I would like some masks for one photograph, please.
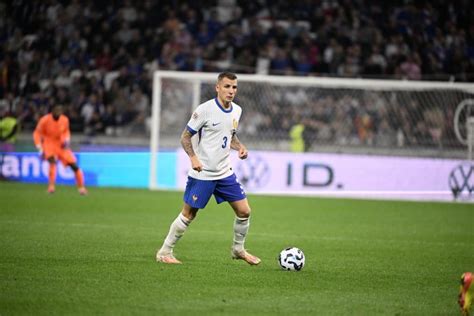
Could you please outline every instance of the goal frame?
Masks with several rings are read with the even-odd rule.
[[[376,79],[344,78],[322,77],[284,76],[253,74],[237,74],[239,82],[271,83],[277,85],[296,85],[304,87],[311,86],[326,88],[347,88],[364,90],[370,88],[370,90],[386,90],[418,91],[430,89],[431,90],[462,90],[470,93],[474,93],[474,85],[469,83],[445,82],[420,81]],[[202,101],[200,99],[200,88],[201,82],[215,82],[219,74],[215,73],[193,72],[185,72],[162,70],[158,70],[153,73],[152,90],[152,107],[150,137],[150,162],[149,189],[155,190],[159,188],[157,180],[158,153],[160,144],[160,127],[161,111],[162,89],[162,80],[166,78],[179,80],[188,81],[192,84],[193,88],[192,109],[196,108]]]

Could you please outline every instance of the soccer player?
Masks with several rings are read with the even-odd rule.
[[[231,149],[237,150],[240,159],[246,159],[248,155],[247,149],[239,140],[236,133],[242,110],[240,106],[232,102],[237,92],[237,77],[234,73],[224,72],[218,75],[216,88],[217,97],[199,105],[191,117],[181,136],[181,145],[189,157],[191,165],[183,198],[184,204],[181,212],[171,225],[168,234],[156,255],[156,261],[171,264],[178,264],[182,263],[173,256],[173,248],[196,216],[199,209],[203,209],[213,194],[218,204],[227,201],[231,206],[236,216],[234,222],[234,236],[231,251],[232,258],[244,260],[251,265],[258,265],[261,260],[257,257],[247,252],[244,247],[245,238],[249,229],[249,221],[251,210],[244,191],[232,169],[229,158]]]
[[[14,146],[19,129],[19,122],[14,116],[10,114],[7,108],[0,107],[0,152],[14,152]]]
[[[458,299],[458,302],[461,308],[461,312],[463,316],[469,316],[472,302],[474,299],[474,295],[473,276],[473,272],[465,272],[461,277],[460,291]]]
[[[80,168],[78,167],[76,158],[70,148],[70,140],[69,119],[63,113],[63,109],[61,105],[54,105],[50,113],[41,117],[34,131],[33,136],[34,142],[43,159],[46,159],[49,163],[48,188],[48,193],[54,193],[56,176],[57,160],[60,160],[64,166],[69,166],[74,172],[78,190],[81,195],[86,195],[87,191],[84,185],[84,177]]]

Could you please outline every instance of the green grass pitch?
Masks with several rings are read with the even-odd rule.
[[[459,278],[464,271],[474,271],[474,204],[408,202],[289,197],[249,196],[253,212],[246,248],[263,259],[260,266],[251,266],[229,257],[232,238],[233,213],[228,205],[217,205],[213,200],[205,210],[201,211],[175,249],[176,256],[184,262],[180,266],[171,266],[154,262],[154,255],[182,205],[180,192],[153,192],[142,190],[91,188],[88,197],[80,196],[73,187],[59,186],[55,195],[47,195],[45,185],[4,183],[0,184],[0,315],[60,315],[81,314],[226,315],[459,315],[457,300]],[[280,250],[288,246],[300,247],[306,255],[306,265],[301,272],[287,272],[279,268],[276,258]]]

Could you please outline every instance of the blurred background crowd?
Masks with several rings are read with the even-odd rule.
[[[379,78],[473,82],[474,77],[474,4],[468,0],[450,1],[434,0],[430,1],[310,0],[293,1],[277,0],[195,0],[191,1],[157,0],[132,1],[52,0],[36,1],[14,0],[0,3],[3,18],[0,22],[0,107],[17,117],[24,131],[32,130],[40,116],[48,112],[48,108],[55,103],[63,104],[70,119],[72,131],[93,135],[127,135],[147,132],[147,124],[150,113],[152,72],[158,69],[168,70],[217,72],[227,70],[242,73],[307,76],[331,76],[355,78]],[[341,110],[334,107],[341,99],[322,98],[314,102],[316,108],[329,108],[334,118]],[[389,128],[397,132],[395,125],[404,123],[390,120],[390,111],[385,111],[376,132]],[[254,114],[254,119],[260,115],[275,113],[275,118],[265,118],[271,126],[285,111],[281,107]],[[289,132],[292,123],[284,123],[282,128]],[[415,128],[418,122],[406,128]]]

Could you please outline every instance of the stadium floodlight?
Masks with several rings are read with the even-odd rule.
[[[327,78],[323,77],[277,76],[238,74],[239,89],[235,102],[241,105],[244,110],[238,135],[250,149],[290,151],[289,131],[293,124],[301,123],[305,125],[305,149],[310,151],[393,154],[394,147],[398,155],[419,155],[439,157],[452,157],[460,152],[465,156],[465,144],[457,139],[454,119],[457,106],[466,99],[474,99],[474,85],[466,83],[391,80]],[[215,97],[215,85],[218,73],[162,71],[155,71],[153,81],[153,91],[150,148],[151,155],[149,185],[151,189],[157,189],[157,152],[167,148],[176,149],[179,145],[179,138],[194,108],[202,102]],[[462,128],[467,128],[465,123]]]

